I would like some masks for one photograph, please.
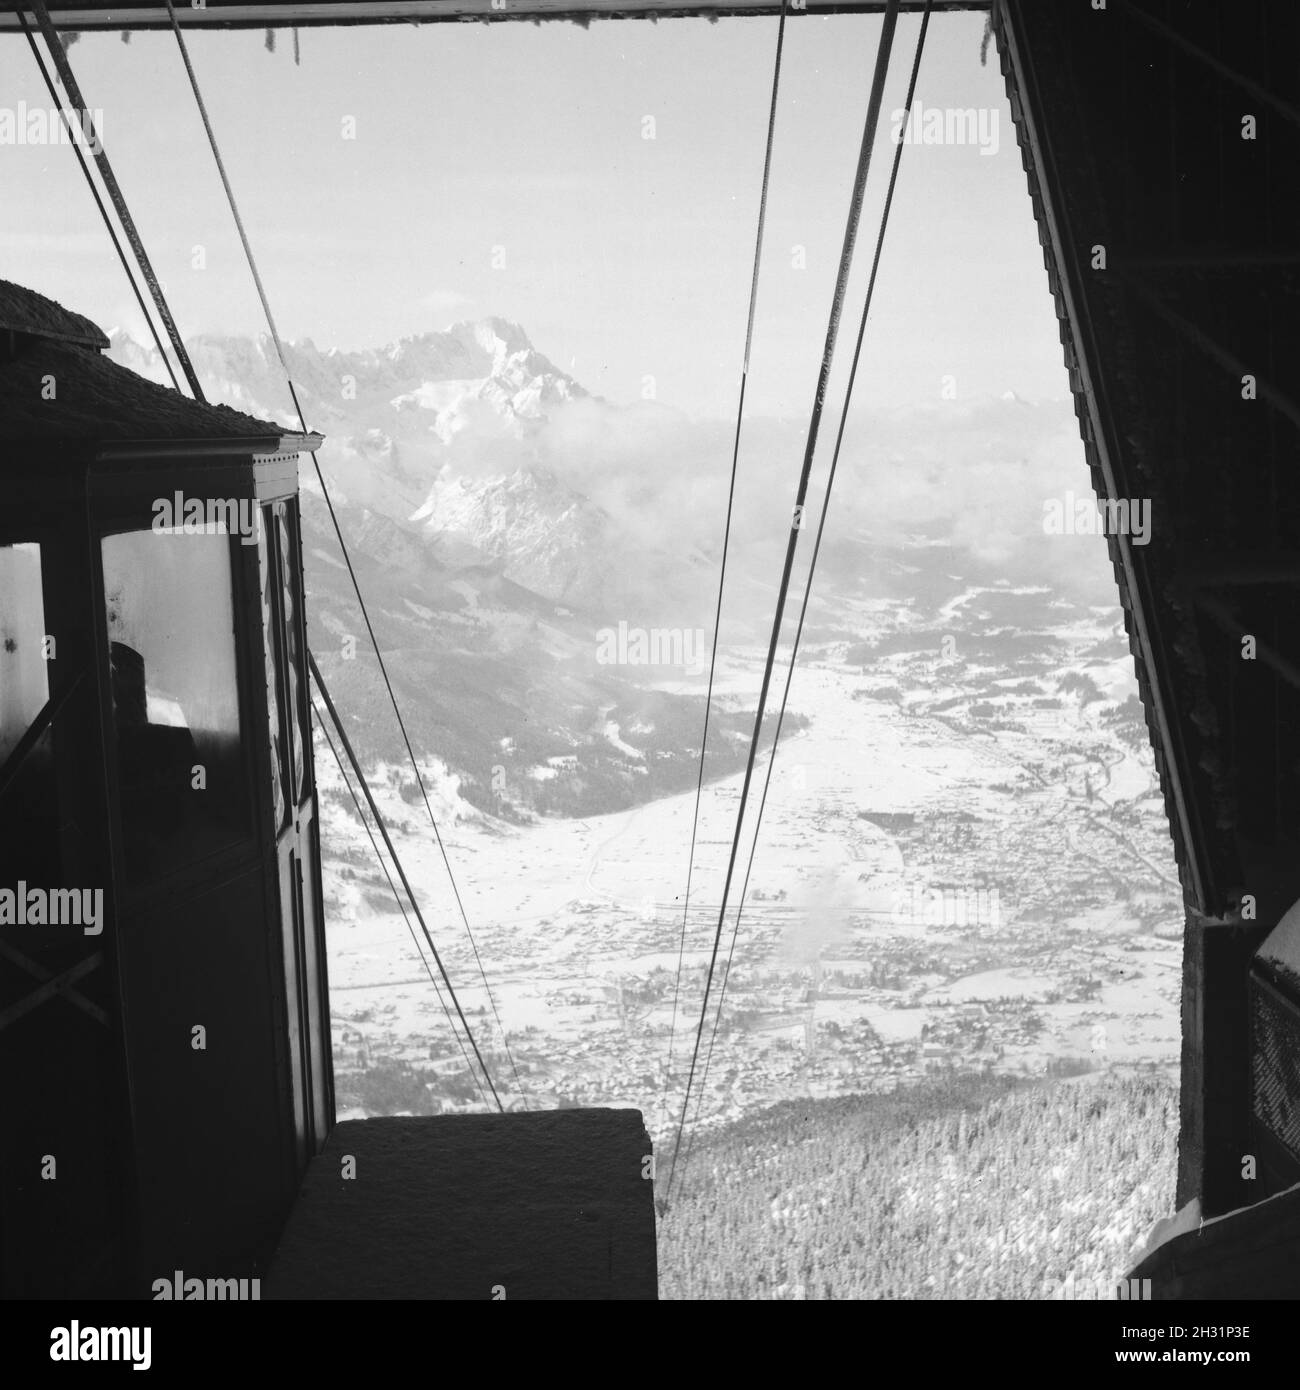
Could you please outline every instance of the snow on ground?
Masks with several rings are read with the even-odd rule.
[[[1053,977],[1022,968],[1008,968],[980,972],[940,986],[925,995],[926,1002],[945,1000],[956,1002],[996,999],[1003,997],[1039,998],[1056,988],[1059,982]]]
[[[812,717],[811,728],[781,742],[738,944],[736,999],[745,1000],[746,970],[806,968],[820,953],[862,970],[861,921],[883,950],[968,950],[972,932],[898,919],[898,890],[914,872],[889,829],[860,818],[859,811],[950,817],[961,810],[991,819],[1042,813],[1062,817],[1061,854],[1086,863],[1066,838],[1071,817],[1089,814],[1063,780],[1055,788],[1034,782],[1025,769],[1032,738],[956,731],[944,720],[908,715],[894,703],[852,698],[862,677],[843,666],[808,665],[797,672],[789,706]],[[695,791],[613,814],[517,827],[494,821],[460,800],[456,779],[439,766],[429,789],[480,955],[489,970],[496,1006],[511,1037],[536,1028],[533,1056],[574,1058],[611,1093],[647,1093],[636,1075],[662,1068],[672,1000],[620,1001],[619,983],[646,978],[657,969],[675,973]],[[375,1030],[444,1051],[450,1034],[408,933],[354,819],[326,795],[322,812],[331,982],[336,1015],[370,1012]],[[1177,943],[1141,936],[1154,949],[1134,952],[1133,908],[1119,901],[1077,913],[1072,923],[1094,944],[1105,981],[1100,998],[1084,1003],[1036,1004],[1045,1026],[1037,1042],[1008,1048],[1006,1065],[1035,1065],[1063,1055],[1166,1060],[1178,1058]],[[410,774],[382,768],[373,783],[432,931],[477,1030],[492,1038],[496,1028],[422,804],[403,798],[399,786]],[[859,997],[818,998],[817,1023],[867,1021],[885,1043],[915,1043],[925,1022],[975,1001],[1010,995],[1036,1002],[1065,982],[1049,968],[982,969],[947,984],[915,976],[901,1008]],[[740,774],[704,786],[676,1038],[694,1026],[738,807]],[[747,1064],[768,1056],[772,1037],[801,1038],[806,1009],[788,989],[774,1019],[744,1041]],[[735,665],[720,684],[752,698],[756,670]],[[323,791],[338,787],[338,772],[326,756],[316,761]],[[754,795],[741,840],[747,848],[753,833]],[[614,1055],[636,1058],[631,1072],[615,1067]],[[1094,1048],[1094,1028],[1105,1021],[1104,1047]],[[1111,968],[1133,966],[1132,983]],[[1015,904],[1004,899],[1003,910],[1014,923]]]

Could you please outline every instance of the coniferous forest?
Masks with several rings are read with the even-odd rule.
[[[1127,1272],[1133,1251],[1156,1220],[1173,1212],[1178,1114],[1176,1081],[1166,1071],[1152,1068],[1042,1081],[959,1074],[880,1096],[786,1102],[697,1140],[659,1226],[660,1297],[683,1299],[1038,1299],[1102,1296]],[[658,1155],[657,1184],[662,1206],[672,1149],[665,1143]]]

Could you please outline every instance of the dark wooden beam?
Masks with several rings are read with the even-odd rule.
[[[1094,319],[1096,290],[1089,278],[1090,245],[1103,223],[1089,229],[1073,225],[1067,213],[1062,154],[1071,130],[1086,118],[1087,106],[1062,78],[1062,68],[1048,46],[1061,22],[1055,12],[1027,0],[1004,0],[995,17],[1009,95],[1058,312],[1088,460],[1098,495],[1109,500],[1142,495],[1143,487],[1131,485],[1126,430],[1110,364],[1100,344]],[[1190,758],[1185,747],[1170,679],[1169,642],[1161,627],[1163,605],[1148,569],[1126,535],[1108,538],[1138,667],[1139,683],[1165,788],[1167,808],[1180,852],[1184,897],[1204,911],[1213,892],[1209,878],[1205,816],[1186,784]]]
[[[1246,250],[1221,248],[1125,251],[1114,260],[1118,268],[1142,273],[1181,272],[1208,273],[1268,273],[1300,266],[1300,249],[1283,249],[1269,246]]]
[[[1197,605],[1218,624],[1221,629],[1238,641],[1247,636],[1247,629],[1236,617],[1228,605],[1203,592],[1197,592],[1196,599]],[[1260,638],[1255,637],[1256,658],[1296,689],[1300,691],[1300,668],[1276,651]]]
[[[1173,309],[1148,287],[1141,278],[1128,271],[1121,265],[1115,269],[1126,285],[1144,304],[1233,378],[1238,381],[1250,372],[1250,366],[1227,349],[1214,337]],[[1257,397],[1280,412],[1300,429],[1300,404],[1265,380],[1257,380],[1256,385]]]
[[[105,1011],[79,995],[71,986],[98,968],[103,963],[103,951],[98,951],[57,975],[30,961],[24,961],[24,969],[44,981],[39,987],[0,1013],[0,1032],[55,996],[64,996],[70,1004],[81,1008],[103,1026],[110,1026],[109,1016]],[[6,950],[5,955],[10,958],[20,954]]]
[[[252,29],[395,23],[565,21],[585,24],[595,19],[661,19],[777,16],[781,10],[780,0],[597,0],[453,0],[238,0],[206,0],[200,4],[176,0],[177,21],[185,28]],[[128,31],[170,28],[165,4],[117,4],[110,0],[78,0],[74,3],[47,5],[59,31]],[[790,0],[790,16],[884,12],[885,0]],[[990,0],[933,0],[934,11],[988,10]],[[0,0],[0,31],[20,31],[16,15],[21,6],[10,0]],[[902,11],[921,12],[926,0],[901,0]]]
[[[1277,585],[1300,586],[1300,556],[1290,552],[1267,551],[1245,552],[1221,552],[1194,568],[1184,568],[1178,575],[1178,586],[1191,596],[1197,589],[1210,588],[1223,589],[1240,586]]]
[[[1294,124],[1300,125],[1300,109],[1289,103],[1245,73],[1225,62],[1201,46],[1193,42],[1177,28],[1152,14],[1131,0],[1120,0],[1119,13],[1134,20],[1157,35],[1172,48],[1235,85],[1254,100],[1270,108]]]
[[[1203,1217],[1215,1216],[1257,1202],[1265,1195],[1258,1180],[1243,1179],[1243,1158],[1254,1152],[1251,1100],[1252,1084],[1248,979],[1253,955],[1276,921],[1271,916],[1264,922],[1219,922],[1189,912],[1184,939],[1183,1035],[1177,1206],[1199,1197]]]

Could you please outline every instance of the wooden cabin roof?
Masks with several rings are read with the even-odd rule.
[[[0,282],[0,327],[23,335],[16,350],[0,359],[0,442],[35,444],[46,442],[163,443],[188,444],[236,441],[258,452],[319,448],[320,436],[303,434],[219,404],[200,402],[149,380],[100,354],[110,341],[90,320],[71,312],[41,294],[7,282]]]
[[[100,349],[109,347],[109,339],[91,320],[68,310],[46,296],[8,281],[0,280],[0,330]]]

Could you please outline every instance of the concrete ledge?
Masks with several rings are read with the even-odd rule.
[[[480,1115],[378,1118],[338,1123],[309,1169],[263,1284],[264,1299],[655,1299],[657,1284],[653,1182],[641,1176],[652,1148],[639,1111],[602,1109]]]

